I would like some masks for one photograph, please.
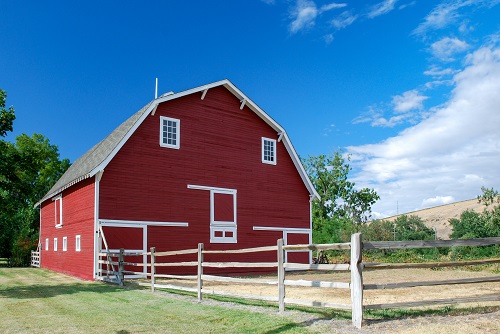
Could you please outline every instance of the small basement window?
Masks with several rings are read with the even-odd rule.
[[[54,251],[57,251],[58,247],[58,239],[56,238],[54,238]]]
[[[63,237],[63,247],[62,245],[63,249],[61,250],[66,251],[67,251],[67,237]]]
[[[48,251],[49,249],[49,238],[46,238],[45,241],[45,250]]]
[[[262,163],[271,164],[276,165],[276,140],[262,137]]]
[[[160,146],[163,147],[178,149],[180,148],[180,120],[168,117],[160,116]]]
[[[75,242],[75,251],[79,252],[80,250],[81,252],[81,237],[80,235],[76,235]]]

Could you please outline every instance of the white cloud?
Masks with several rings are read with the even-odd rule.
[[[326,44],[330,44],[332,43],[334,39],[334,35],[332,34],[328,34],[324,36],[323,37],[323,38]]]
[[[376,127],[382,127],[391,128],[404,123],[415,123],[422,118],[423,103],[428,97],[420,94],[418,90],[410,90],[400,95],[392,97],[391,105],[395,113],[386,118],[385,114],[387,111],[388,107],[384,105],[373,105],[368,107],[368,111],[357,117],[352,122],[353,124],[366,123],[370,123],[371,126]]]
[[[366,15],[370,18],[373,18],[382,15],[386,14],[395,9],[395,4],[396,4],[398,0],[385,0],[371,7],[370,12]]]
[[[345,3],[329,3],[331,4],[324,5],[321,7],[320,8],[320,13],[321,13],[334,9],[342,8],[347,6],[347,4]]]
[[[314,26],[317,16],[327,11],[334,9],[341,8],[348,5],[344,3],[332,3],[321,6],[318,10],[316,3],[314,1],[306,0],[297,0],[295,7],[292,10],[290,16],[293,19],[289,26],[289,31],[292,33],[296,33],[301,30],[308,29]]]
[[[445,68],[443,69],[435,65],[432,65],[428,70],[424,71],[424,75],[433,76],[431,77],[438,78],[442,78],[446,76],[454,75],[455,74],[460,71],[449,68]]]
[[[453,196],[434,196],[436,197],[424,199],[421,206],[422,208],[426,208],[438,206],[453,203],[455,200]]]
[[[344,11],[334,19],[331,22],[332,26],[338,30],[345,28],[350,25],[354,23],[354,22],[357,18],[357,15],[354,14],[350,11]]]
[[[434,112],[417,124],[402,131],[396,136],[374,144],[347,147],[347,151],[353,155],[352,166],[358,171],[353,179],[358,186],[374,188],[381,197],[381,201],[374,205],[374,210],[382,214],[394,215],[399,201],[400,212],[408,212],[421,208],[439,195],[444,202],[449,195],[456,200],[471,199],[480,193],[480,186],[500,188],[500,170],[497,165],[500,160],[500,112],[500,46],[483,46],[466,57],[465,68],[453,77],[454,87],[449,100],[444,104],[434,108]]]
[[[442,61],[453,61],[454,59],[452,56],[458,53],[462,53],[470,48],[469,44],[457,38],[453,38],[445,37],[431,45],[431,53],[437,58]]]
[[[424,35],[430,30],[443,29],[451,24],[456,23],[461,16],[460,10],[465,7],[472,6],[476,6],[492,7],[500,3],[500,0],[448,0],[440,3],[426,16],[424,21],[412,32],[417,35]]]
[[[411,1],[411,2],[404,4],[400,5],[398,9],[400,10],[404,9],[408,7],[414,6],[416,3],[416,1]]]
[[[290,32],[295,33],[301,30],[306,29],[311,27],[315,24],[315,20],[318,14],[318,10],[315,3],[313,1],[303,0],[298,0],[295,7],[292,12],[291,15],[294,19],[290,24],[289,28]]]
[[[417,90],[411,90],[405,92],[401,95],[393,96],[392,102],[394,106],[394,110],[397,112],[407,112],[415,109],[419,109],[419,110],[423,109],[423,101],[427,99],[428,97],[420,94]]]

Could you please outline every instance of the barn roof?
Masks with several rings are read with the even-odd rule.
[[[161,96],[151,101],[119,126],[110,134],[73,163],[70,167],[42,199],[34,205],[37,206],[46,200],[58,194],[73,185],[83,180],[91,177],[103,170],[119,150],[149,114],[155,111],[158,104],[181,97],[195,93],[202,92],[204,95],[209,89],[220,86],[223,86],[239,99],[242,104],[247,106],[253,111],[279,134],[291,158],[311,196],[319,198],[319,196],[308,177],[293,146],[284,129],[228,80],[226,79],[177,93],[167,94]]]

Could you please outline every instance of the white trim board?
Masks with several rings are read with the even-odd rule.
[[[236,194],[238,190],[234,189],[224,188],[216,187],[204,186],[198,185],[194,185],[188,184],[187,187],[189,189],[201,190],[214,191],[219,193]]]
[[[103,219],[99,219],[99,221],[102,226],[123,227],[131,227],[135,226],[139,227],[146,226],[161,226],[182,227],[188,227],[190,223],[186,222],[166,222],[144,221],[122,220]]]
[[[276,227],[257,226],[253,226],[253,230],[268,231],[280,231],[290,233],[306,234],[311,233],[311,229],[305,228],[296,228]]]

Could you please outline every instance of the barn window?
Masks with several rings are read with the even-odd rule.
[[[45,241],[45,250],[48,251],[49,249],[49,238],[46,238]]]
[[[80,235],[76,235],[75,240],[75,251],[81,251],[81,237]]]
[[[62,245],[63,249],[61,250],[66,251],[67,251],[67,237],[63,237],[63,243]]]
[[[187,188],[192,189],[210,191],[210,243],[237,243],[237,200],[236,198],[237,190],[235,189],[222,188],[188,184]]]
[[[160,118],[160,146],[163,147],[178,149],[180,148],[180,121],[181,120],[162,116]]]
[[[55,213],[55,227],[62,227],[63,223],[63,216],[62,199],[62,195],[60,195],[53,199],[54,203]]]
[[[236,190],[211,190],[210,194],[211,200],[211,212],[210,235],[210,239],[211,243],[237,243],[236,205]]]
[[[54,251],[57,251],[58,245],[58,239],[56,238],[54,238]]]
[[[262,137],[262,161],[263,163],[276,165],[276,140]]]

